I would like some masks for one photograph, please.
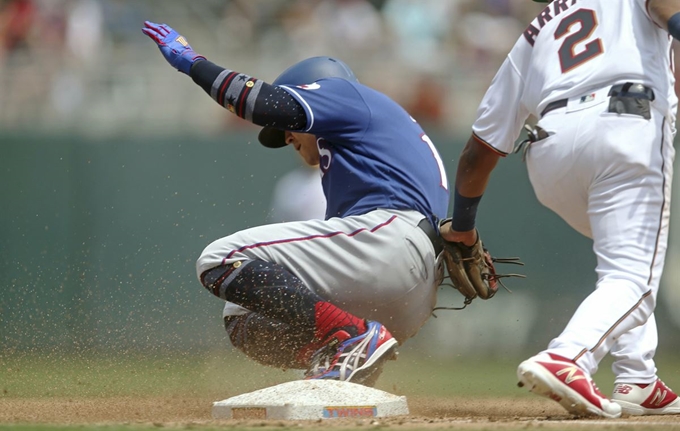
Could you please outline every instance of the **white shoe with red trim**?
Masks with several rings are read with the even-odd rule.
[[[621,406],[606,398],[599,390],[589,376],[572,361],[563,357],[552,354],[540,354],[522,362],[519,366],[517,372],[520,387],[526,387],[532,392],[549,398],[557,402],[572,414],[580,417],[587,416],[596,416],[610,418],[618,418],[621,414]]]
[[[658,378],[655,383],[647,384],[619,383],[615,385],[613,392],[612,400],[621,406],[623,413],[631,415],[661,415],[680,414],[680,398]]]

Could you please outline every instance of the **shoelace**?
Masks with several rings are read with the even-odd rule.
[[[375,333],[376,328],[371,328],[364,334],[347,340],[338,346],[338,341],[334,340],[314,353],[312,357],[310,369],[304,375],[308,377],[319,376],[333,372],[337,372],[339,380],[344,381],[348,379],[354,371],[361,367],[367,358],[370,343]]]
[[[351,350],[347,351],[343,349],[333,367],[339,372],[340,380],[345,380],[356,370],[360,367],[367,357],[367,351],[375,330],[374,328],[366,333],[363,337]]]
[[[337,352],[338,339],[334,339],[329,343],[325,345],[312,354],[310,362],[311,364],[309,369],[305,373],[305,377],[310,377],[324,374],[329,368],[332,360]]]

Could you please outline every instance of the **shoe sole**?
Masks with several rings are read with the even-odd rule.
[[[610,414],[598,408],[588,401],[582,396],[561,382],[542,366],[534,361],[525,361],[519,365],[517,375],[520,382],[520,386],[528,388],[531,392],[551,399],[557,402],[571,414],[582,417],[587,416],[595,416],[609,418],[616,418],[620,417],[620,413]]]
[[[381,371],[381,365],[385,362],[396,357],[396,348],[398,343],[396,339],[391,339],[382,344],[361,367],[358,368],[345,380],[349,382],[361,384],[365,384],[365,382],[378,379],[370,379],[375,372]]]
[[[680,414],[680,407],[664,408],[651,409],[643,407],[639,404],[629,402],[621,400],[613,399],[611,400],[622,407],[622,413],[635,416],[652,415],[676,415]]]

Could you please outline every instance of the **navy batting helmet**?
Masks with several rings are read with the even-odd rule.
[[[274,85],[299,85],[310,84],[323,78],[336,77],[342,78],[354,82],[358,82],[357,78],[349,67],[343,62],[337,59],[323,56],[307,58],[299,62],[290,67],[280,74],[273,82]],[[264,127],[258,135],[258,139],[263,146],[270,148],[280,148],[285,146],[285,135],[284,131],[271,127]]]

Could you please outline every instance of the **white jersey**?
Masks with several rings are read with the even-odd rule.
[[[678,101],[675,95],[671,39],[668,33],[652,21],[644,0],[555,0],[546,6],[530,24],[516,43],[493,80],[480,105],[472,128],[476,137],[503,155],[511,152],[526,119],[531,115],[540,118],[541,111],[551,102],[567,98],[585,95],[592,91],[627,82],[641,83],[653,89],[656,96],[653,106],[662,112],[673,125]]]

